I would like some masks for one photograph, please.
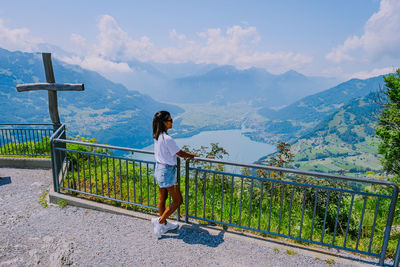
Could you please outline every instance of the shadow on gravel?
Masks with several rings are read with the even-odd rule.
[[[8,184],[12,183],[11,182],[11,177],[0,177],[0,186]]]
[[[169,238],[182,239],[185,243],[194,245],[195,244],[199,244],[211,247],[216,247],[220,245],[220,244],[224,242],[223,235],[224,237],[225,230],[223,230],[217,235],[212,235],[206,230],[202,229],[197,225],[184,225],[177,230],[170,232],[170,234],[162,236],[165,238]]]

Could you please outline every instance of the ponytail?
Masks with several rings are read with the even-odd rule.
[[[159,111],[157,112],[156,112],[153,118],[153,139],[158,140],[158,138],[161,133],[166,131],[164,122],[166,122],[170,116],[170,113],[167,111]]]

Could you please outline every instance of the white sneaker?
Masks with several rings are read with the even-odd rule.
[[[159,218],[152,218],[151,220],[153,227],[153,228],[154,233],[158,239],[160,239],[163,232],[164,225],[159,223]]]
[[[163,233],[165,233],[169,231],[177,229],[179,225],[176,223],[171,222],[167,221],[167,224],[163,225]]]

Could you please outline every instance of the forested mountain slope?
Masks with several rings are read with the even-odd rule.
[[[375,136],[374,128],[376,124],[377,120],[375,115],[379,107],[375,102],[376,98],[376,93],[370,93],[369,95],[355,99],[332,114],[327,117],[305,135],[297,139],[292,145],[291,150],[295,155],[291,166],[299,169],[328,172],[341,173],[359,173],[364,174],[368,170],[380,171],[381,167],[378,159],[377,148],[378,140]],[[268,157],[266,157],[260,161],[265,162]]]

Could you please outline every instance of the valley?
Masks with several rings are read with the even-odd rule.
[[[278,75],[273,75],[259,69],[236,70],[233,66],[153,64],[133,62],[142,74],[146,73],[149,77],[141,76],[142,83],[133,83],[128,87],[111,81],[96,73],[55,59],[54,66],[57,82],[79,82],[85,84],[85,91],[77,93],[59,93],[60,119],[68,125],[68,131],[71,136],[79,135],[112,145],[142,148],[152,144],[151,123],[154,113],[158,110],[169,110],[174,118],[174,128],[169,132],[177,138],[189,138],[208,131],[240,130],[240,134],[260,144],[265,143],[274,146],[279,142],[289,142],[295,155],[291,166],[299,169],[339,173],[363,174],[367,171],[380,172],[380,166],[374,129],[376,121],[372,116],[377,108],[374,104],[374,94],[383,84],[382,76],[362,80],[354,79],[329,87],[335,80],[316,77],[308,77],[293,71]],[[44,77],[40,54],[12,52],[0,48],[0,100],[2,104],[0,122],[48,122],[47,93],[41,92],[17,93],[15,89],[16,84],[42,81]],[[260,156],[259,163],[267,163],[271,150]],[[156,76],[157,85],[151,82]],[[27,108],[34,112],[27,113]]]

